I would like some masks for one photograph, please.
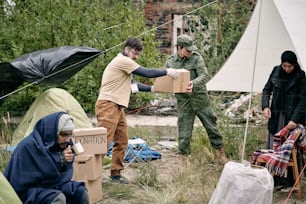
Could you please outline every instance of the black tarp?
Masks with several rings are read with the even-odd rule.
[[[0,63],[0,96],[2,96],[13,91],[24,82],[24,80],[20,73],[8,62],[2,62],[4,63]],[[1,100],[0,102],[1,104]]]
[[[6,95],[13,91],[25,81],[46,84],[53,84],[57,85],[62,83],[73,76],[75,74],[101,54],[101,51],[97,49],[88,47],[70,46],[59,47],[36,51],[19,57],[9,62],[0,63],[0,69],[1,73],[0,80],[0,100]]]

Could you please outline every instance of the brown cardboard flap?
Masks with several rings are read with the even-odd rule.
[[[94,128],[86,128],[74,129],[73,134],[76,136],[82,136],[93,135],[97,135],[106,134],[107,133],[107,129],[103,127],[98,127]]]
[[[77,162],[84,162],[89,160],[95,155],[81,155],[79,156],[75,156],[74,161]]]

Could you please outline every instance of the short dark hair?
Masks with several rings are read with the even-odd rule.
[[[139,39],[135,38],[131,37],[133,38],[126,39],[128,40],[125,42],[125,47],[129,47],[136,50],[137,51],[142,51],[143,47],[141,41]]]

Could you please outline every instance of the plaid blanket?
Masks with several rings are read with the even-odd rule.
[[[272,172],[276,175],[282,177],[287,177],[287,169],[288,163],[290,159],[291,153],[294,146],[294,141],[300,147],[306,146],[305,128],[301,125],[297,125],[299,126],[290,132],[287,126],[281,130],[274,136],[273,145],[273,149],[264,149],[253,152],[252,157],[252,161],[255,165],[257,158],[261,158],[266,161],[266,167],[272,174]],[[296,134],[299,130],[301,133],[299,138],[295,138],[299,135]]]

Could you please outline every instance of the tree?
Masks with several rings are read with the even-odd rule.
[[[1,30],[0,40],[2,48],[0,52],[0,61],[6,61],[18,57],[23,54],[38,50],[67,45],[94,47],[105,52],[97,59],[60,87],[68,90],[80,103],[87,113],[93,113],[95,101],[97,97],[101,78],[104,68],[109,62],[122,48],[123,43],[128,37],[137,36],[145,42],[144,53],[140,63],[145,66],[152,66],[155,61],[154,66],[161,66],[160,56],[156,48],[156,43],[154,40],[154,33],[150,32],[146,33],[146,29],[142,4],[138,4],[131,0],[127,1],[115,0],[84,0],[80,1],[74,0],[15,0],[13,5],[8,8],[9,12],[2,12],[0,18],[2,28],[7,28]],[[21,91],[9,97],[1,106],[2,111],[14,111],[20,114],[28,109],[35,97],[50,86],[34,86]],[[21,99],[24,102],[20,108]]]
[[[137,36],[144,42],[144,51],[138,63],[147,67],[162,67],[166,56],[159,53],[157,49],[159,42],[155,40],[155,30],[148,30],[145,23],[143,4],[136,0],[22,0],[8,1],[0,0],[2,7],[0,14],[0,61],[9,61],[19,56],[33,51],[66,45],[83,46],[93,47],[101,50],[105,53],[88,65],[80,72],[59,87],[68,90],[80,103],[87,113],[93,113],[103,71],[106,66],[115,55],[121,51],[124,42],[128,37]],[[240,1],[234,0],[223,0],[197,11],[194,15],[200,17],[195,19],[190,16],[185,16],[188,23],[187,32],[193,32],[197,39],[196,43],[209,69],[209,73],[213,74],[218,70],[235,47],[245,28],[253,8],[247,0]],[[50,86],[33,86],[8,97],[1,106],[0,110],[14,112],[21,114],[27,110],[36,96]],[[145,106],[155,95],[143,93],[131,96],[130,108]],[[144,83],[149,84],[153,81],[140,77],[135,78]],[[207,4],[209,0],[193,1],[193,3]]]
[[[254,6],[250,0],[236,1],[238,0],[223,0],[215,3],[208,7],[198,10],[198,12],[191,16],[186,16],[185,19],[188,25],[188,30],[185,31],[191,33],[196,36],[195,39],[197,39],[196,43],[200,49],[199,52],[203,55],[210,74],[213,75],[217,72],[225,61],[229,56],[235,47],[243,33],[247,25],[253,10]],[[207,4],[209,0],[201,0],[203,5]],[[195,15],[198,18],[194,18]]]

